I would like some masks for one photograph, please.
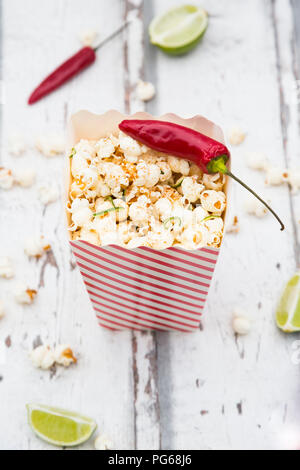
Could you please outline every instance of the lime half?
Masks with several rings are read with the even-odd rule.
[[[296,332],[300,332],[300,270],[290,279],[285,287],[284,291],[279,302],[276,313],[276,322],[278,327],[283,331],[287,333]]]
[[[51,444],[58,446],[75,446],[81,444],[89,439],[95,430],[97,426],[94,420],[76,413],[57,408],[35,404],[28,404],[27,407],[29,424],[36,435],[43,440]]]
[[[149,31],[151,43],[159,47],[167,53],[175,55],[183,54],[191,50],[203,36],[208,26],[208,15],[206,11],[199,7],[191,5],[184,5],[182,6],[173,8],[169,10],[161,16],[154,18],[149,27]]]

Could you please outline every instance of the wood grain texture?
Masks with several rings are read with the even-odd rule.
[[[12,297],[13,282],[0,279],[0,298],[5,300],[7,315],[0,325],[0,341],[5,343],[6,361],[0,365],[0,418],[0,449],[46,449],[51,448],[34,437],[26,423],[25,403],[33,401],[74,409],[95,417],[101,430],[121,449],[187,449],[268,449],[281,447],[281,434],[293,425],[299,427],[300,371],[291,361],[292,344],[299,336],[283,336],[274,325],[274,312],[281,287],[299,264],[299,244],[300,196],[292,195],[287,187],[265,188],[262,174],[247,169],[243,152],[250,150],[264,150],[278,166],[299,167],[299,67],[293,2],[286,0],[250,0],[246,6],[238,0],[202,0],[201,4],[210,12],[210,26],[201,44],[186,57],[168,57],[149,44],[146,29],[151,18],[173,4],[172,0],[109,0],[86,0],[84,9],[80,0],[55,0],[48,2],[33,0],[3,0],[1,72],[5,83],[5,104],[2,108],[2,130],[1,165],[14,168],[33,165],[38,171],[39,182],[55,181],[62,190],[63,158],[45,159],[32,148],[35,136],[56,131],[64,132],[67,120],[73,112],[83,108],[100,113],[112,108],[133,112],[144,109],[158,115],[170,111],[186,116],[201,113],[227,129],[236,124],[248,131],[244,146],[233,148],[233,170],[269,198],[285,220],[287,230],[282,234],[271,216],[258,220],[245,215],[243,207],[246,193],[234,185],[230,201],[230,214],[240,216],[241,234],[226,236],[200,331],[195,334],[108,332],[97,327],[93,312],[68,245],[61,201],[44,208],[37,199],[37,186],[27,190],[0,191],[0,255],[9,254],[15,262],[17,279],[24,279],[39,290],[35,305],[28,307],[17,306]],[[129,30],[100,51],[97,63],[80,77],[31,108],[25,106],[28,94],[41,78],[80,46],[77,36],[81,29],[96,27],[103,37],[123,21],[125,17],[133,20]],[[79,356],[78,366],[67,370],[58,368],[49,372],[34,370],[27,354],[39,342],[52,344],[69,342]],[[37,262],[28,260],[23,253],[24,239],[32,233],[47,235],[52,245],[51,253]],[[231,316],[234,305],[243,308],[253,317],[253,331],[246,338],[235,338],[231,325]],[[7,137],[14,130],[25,132],[31,147],[24,157],[14,158],[7,153]],[[153,81],[157,89],[156,98],[145,107],[135,98],[135,86],[140,77]],[[92,448],[92,441],[83,447]]]

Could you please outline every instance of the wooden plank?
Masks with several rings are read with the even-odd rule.
[[[226,235],[203,321],[203,330],[191,335],[161,334],[158,339],[159,381],[162,436],[162,448],[180,449],[257,448],[267,449],[280,446],[279,435],[284,423],[291,424],[295,416],[299,416],[296,397],[299,392],[299,371],[292,363],[290,357],[293,338],[281,336],[274,323],[274,310],[281,287],[296,267],[293,222],[289,191],[285,188],[264,189],[263,176],[247,168],[243,155],[246,150],[264,150],[278,166],[285,165],[280,114],[280,101],[276,69],[276,51],[273,29],[272,3],[255,0],[247,3],[247,8],[238,0],[228,0],[226,5],[222,2],[201,1],[211,15],[210,25],[201,45],[190,54],[183,57],[169,57],[156,51],[158,99],[155,108],[158,114],[169,111],[189,116],[197,113],[204,114],[227,129],[236,123],[247,131],[247,140],[242,147],[233,149],[233,170],[259,191],[266,194],[285,219],[287,230],[282,234],[271,216],[261,221],[244,214],[243,206],[246,195],[243,190],[234,185],[230,202],[232,214],[239,214],[241,221],[241,233],[237,236]],[[253,317],[253,331],[248,337],[236,339],[231,328],[231,316],[234,305],[243,308]],[[283,1],[280,19],[291,35],[293,26],[290,21],[291,11],[289,1]],[[162,3],[156,0],[154,4],[154,15],[162,11]],[[164,2],[164,9],[173,6],[173,1]],[[249,25],[255,25],[255,34],[250,34]]]
[[[134,415],[135,449],[160,449],[160,417],[158,388],[157,365],[156,336],[156,332],[132,332],[133,377],[134,383]],[[144,77],[144,46],[143,42],[144,32],[144,23],[143,0],[136,0],[134,1],[126,0],[125,5],[125,20],[131,21],[124,44],[125,95],[125,108],[127,113],[132,113],[145,110],[145,105],[139,101],[136,95],[135,90],[138,80]]]
[[[63,210],[60,201],[46,208],[39,203],[35,187],[27,190],[0,191],[1,223],[1,256],[4,252],[14,259],[18,278],[27,280],[33,287],[40,286],[35,305],[27,308],[16,305],[11,294],[12,282],[0,280],[0,292],[7,306],[7,318],[1,322],[0,340],[10,338],[6,364],[0,366],[1,383],[1,416],[0,447],[7,449],[42,449],[50,447],[38,440],[26,425],[25,402],[40,402],[77,410],[92,416],[97,420],[100,430],[109,436],[119,449],[134,448],[134,422],[131,341],[131,332],[113,333],[99,329],[70,251],[64,225]],[[4,2],[4,15],[3,72],[6,88],[6,104],[3,108],[3,122],[2,129],[5,145],[9,134],[15,130],[25,132],[31,145],[37,135],[56,131],[64,132],[66,121],[72,112],[82,108],[97,112],[120,107],[124,101],[122,36],[117,38],[100,51],[96,64],[81,76],[32,108],[27,108],[26,99],[30,91],[52,68],[80,47],[77,36],[80,29],[96,27],[103,37],[121,23],[123,11],[118,0],[109,1],[87,0],[84,4],[79,0],[70,0],[50,2],[9,0]],[[51,344],[63,342],[70,343],[79,356],[78,366],[67,370],[58,369],[52,373],[35,370],[26,355],[39,340]],[[63,158],[48,160],[31,148],[26,155],[18,160],[3,152],[3,165],[17,167],[24,165],[34,166],[38,173],[38,182],[53,181],[63,188]],[[27,260],[23,251],[24,238],[33,233],[45,233],[52,245],[51,255],[36,262]],[[92,442],[86,447],[91,448]]]

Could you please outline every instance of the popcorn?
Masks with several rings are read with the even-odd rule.
[[[148,101],[152,99],[155,95],[156,91],[154,85],[150,82],[145,82],[140,80],[136,88],[136,91],[138,99],[142,101]]]
[[[185,178],[184,178],[181,185],[181,189],[182,193],[184,196],[188,201],[193,203],[199,200],[201,193],[205,188],[203,184],[198,184],[194,178],[195,177],[187,177]]]
[[[240,227],[238,217],[236,216],[235,215],[232,221],[227,227],[226,232],[229,233],[238,233],[240,231]]]
[[[246,155],[246,159],[248,167],[254,170],[258,170],[263,171],[268,169],[269,167],[269,162],[267,157],[264,153],[260,152],[248,152]]]
[[[55,348],[54,353],[54,357],[55,363],[56,363],[63,366],[67,368],[68,367],[72,364],[77,362],[77,360],[73,353],[72,349],[67,345],[59,345]]]
[[[9,137],[8,142],[8,151],[11,155],[18,156],[22,155],[25,152],[26,148],[26,143],[23,135],[22,135],[18,133],[14,133]]]
[[[11,259],[9,257],[3,256],[1,257],[0,258],[0,277],[7,279],[9,279],[13,278],[15,274]]]
[[[100,435],[95,439],[94,446],[96,450],[108,450],[113,448],[113,444],[112,443],[107,437],[103,435]]]
[[[124,154],[125,158],[126,159],[133,163],[137,163],[138,159],[138,157],[142,154],[142,150],[140,144],[135,140],[128,136],[122,132],[120,132],[119,137],[119,145]]]
[[[179,173],[185,176],[188,176],[190,169],[189,163],[187,160],[178,158],[173,156],[168,156],[168,162],[170,166],[170,167],[174,173]]]
[[[297,193],[300,189],[300,170],[289,170],[288,175],[288,182],[292,190],[292,193]]]
[[[29,288],[28,287],[26,283],[20,281],[14,285],[14,296],[16,301],[21,304],[32,304],[37,294],[37,291]]]
[[[39,197],[40,201],[45,205],[47,205],[54,202],[58,199],[59,195],[59,191],[58,191],[57,187],[52,184],[47,184],[43,186],[42,186],[38,189]]]
[[[288,177],[289,175],[287,170],[279,168],[274,167],[272,168],[268,168],[266,175],[266,179],[265,181],[266,185],[270,186],[273,185],[275,186],[280,185],[288,181]]]
[[[251,323],[249,317],[242,310],[238,309],[236,309],[233,314],[233,324],[232,322],[233,328],[235,333],[239,335],[246,335],[250,333],[251,329]]]
[[[63,154],[65,150],[65,141],[63,137],[64,136],[57,135],[53,135],[51,136],[41,136],[37,138],[35,143],[37,150],[39,150],[43,155],[47,157],[51,157]]]
[[[108,158],[115,152],[115,148],[114,144],[110,138],[102,138],[96,143],[95,147],[97,154],[101,159]]]
[[[58,345],[53,351],[50,347],[45,345],[41,345],[36,348],[30,353],[30,357],[35,367],[45,370],[51,369],[54,364],[58,364],[63,366],[67,368],[73,363],[78,362],[73,353],[73,352],[68,345]]]
[[[37,237],[31,236],[33,237],[28,238],[25,242],[24,250],[28,257],[34,257],[39,258],[47,251],[51,249],[51,247],[48,242],[46,242],[43,236],[39,236]]]
[[[237,127],[232,127],[229,133],[229,141],[231,145],[240,145],[245,139],[246,135],[244,131],[241,128]]]
[[[172,204],[169,199],[165,198],[160,198],[154,205],[154,209],[160,219],[160,220],[164,220],[165,218],[170,217],[172,210]]]
[[[11,170],[1,167],[0,168],[0,189],[4,189],[7,190],[11,189],[14,183],[14,178]]]
[[[23,168],[25,169],[20,169],[15,171],[15,182],[22,187],[27,188],[33,185],[35,181],[36,177],[36,171],[32,169],[28,168]]]
[[[217,173],[213,174],[203,174],[203,183],[207,189],[220,190],[222,190],[225,183],[225,175]]]
[[[118,136],[110,135],[94,141],[82,140],[76,144],[72,152],[71,172],[73,177],[70,188],[70,199],[67,210],[71,213],[72,224],[70,228],[73,240],[83,240],[99,246],[105,246],[113,244],[120,245],[130,249],[145,246],[160,250],[179,244],[185,248],[192,249],[206,245],[220,247],[223,231],[223,222],[221,216],[226,206],[226,198],[222,190],[226,178],[221,174],[206,175],[195,165],[187,160],[161,154],[146,147],[120,131]],[[211,215],[215,217],[204,220]]]
[[[245,202],[245,209],[247,213],[251,215],[255,215],[256,217],[261,218],[267,215],[268,211],[266,207],[260,202],[255,198],[250,196]]]
[[[47,370],[51,368],[54,364],[55,363],[55,359],[53,351],[51,350],[49,346],[41,345],[34,349],[30,354],[30,358],[34,366],[43,370]]]
[[[94,43],[98,35],[97,31],[93,29],[88,29],[81,31],[79,34],[79,39],[83,46],[87,46],[91,47]]]
[[[5,310],[3,301],[0,300],[0,319],[4,318],[5,314]]]
[[[200,198],[201,200],[202,207],[209,212],[212,212],[216,214],[221,214],[224,210],[226,206],[226,197],[224,193],[220,191],[218,192],[214,190],[205,190],[207,191],[203,191]]]

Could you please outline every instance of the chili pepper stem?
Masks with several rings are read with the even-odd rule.
[[[285,228],[284,224],[283,223],[279,217],[271,207],[256,193],[248,186],[237,177],[228,170],[227,170],[225,174],[229,176],[239,183],[240,184],[257,198],[273,215],[281,225],[281,230],[282,232]]]
[[[219,172],[228,176],[232,178],[240,184],[259,200],[273,215],[281,225],[281,232],[286,228],[283,223],[279,217],[271,207],[253,190],[241,180],[227,169],[226,164],[228,159],[228,155],[222,155],[217,157],[209,162],[208,169],[211,173],[215,173]]]

